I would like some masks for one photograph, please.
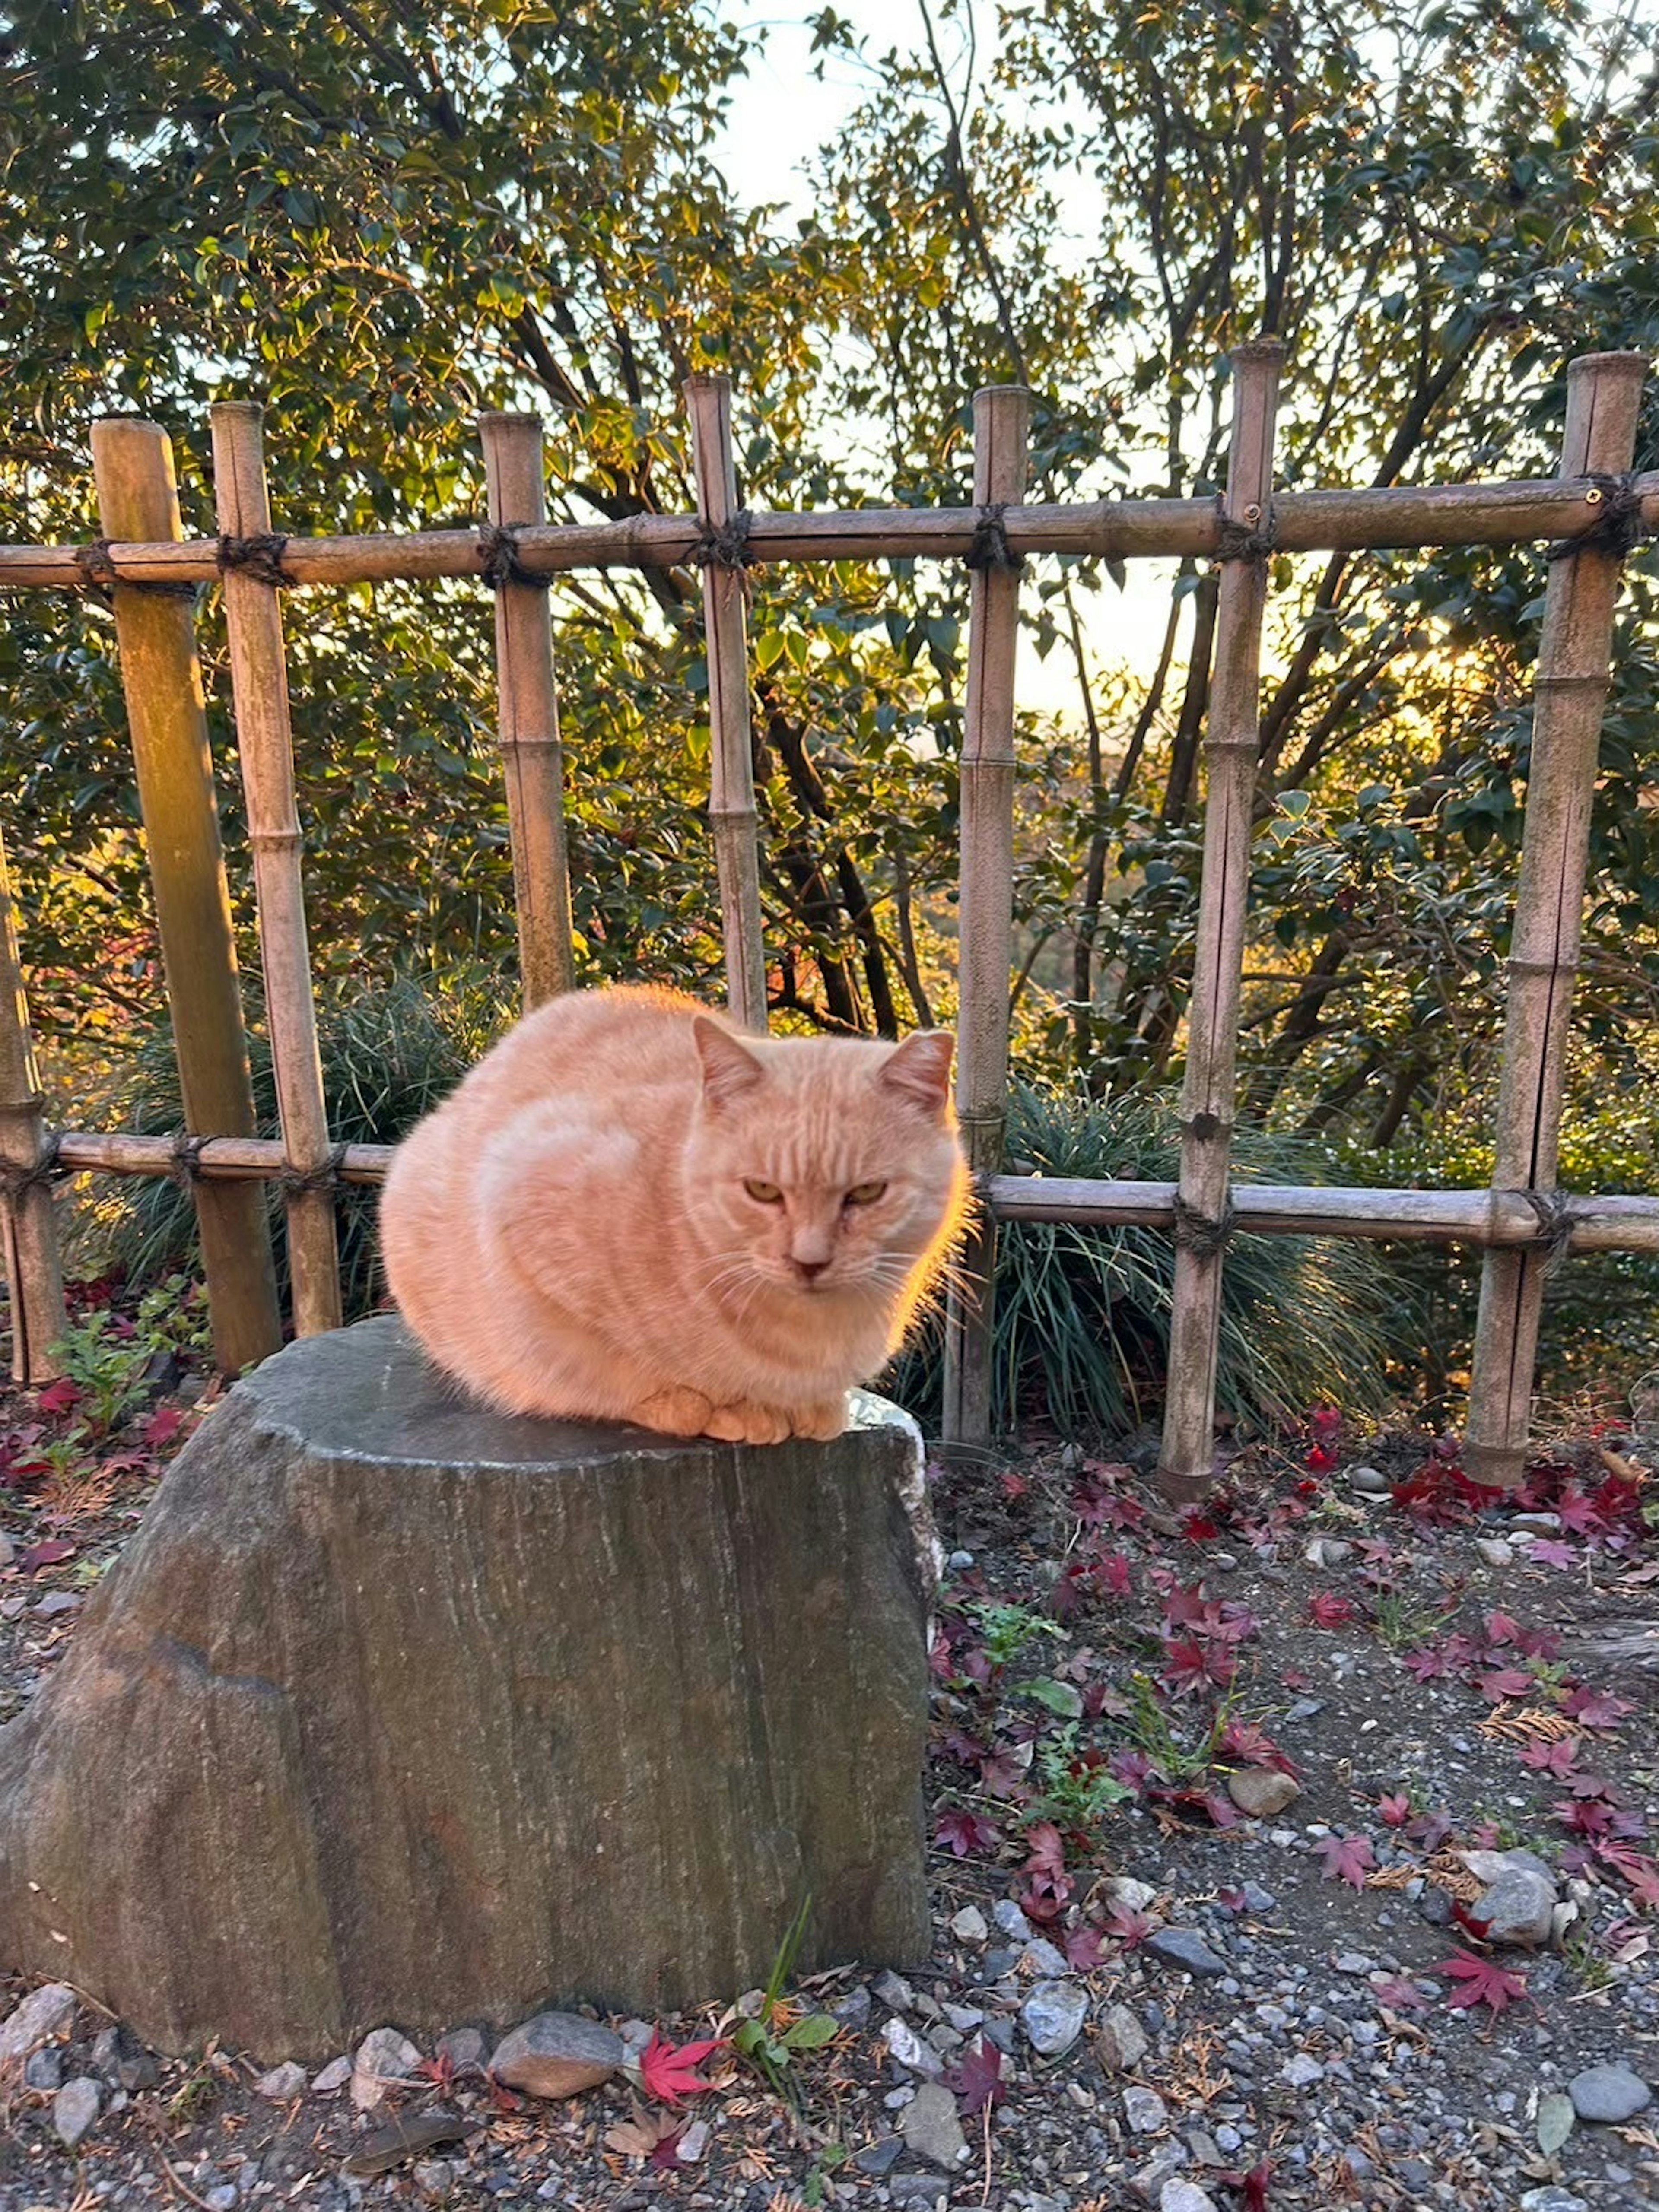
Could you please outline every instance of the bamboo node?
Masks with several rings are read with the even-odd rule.
[[[217,540],[216,561],[221,575],[234,570],[249,574],[257,580],[275,586],[288,585],[294,580],[285,567],[283,556],[289,539],[284,533],[258,532],[243,536],[221,534]]]
[[[1587,531],[1552,543],[1546,550],[1546,560],[1553,562],[1589,549],[1623,559],[1646,535],[1642,497],[1635,473],[1591,475],[1583,497],[1597,513]]]
[[[117,585],[126,590],[154,596],[182,599],[195,603],[198,588],[194,583],[139,580],[121,577],[113,560],[110,538],[103,538],[72,549],[82,589],[107,605],[113,604],[112,592]]]
[[[751,510],[738,509],[726,522],[716,525],[705,518],[701,522],[699,536],[686,556],[690,564],[700,567],[715,566],[741,574],[757,565],[757,558],[750,547],[750,535],[753,517]]]
[[[15,1201],[32,1188],[43,1187],[69,1176],[74,1171],[60,1160],[61,1138],[53,1132],[44,1136],[39,1154],[33,1164],[27,1166],[11,1161],[0,1161],[0,1197]]]
[[[169,1179],[181,1190],[189,1194],[202,1176],[201,1152],[209,1139],[181,1133],[173,1137],[166,1172]]]
[[[478,553],[482,575],[497,591],[508,582],[549,591],[552,583],[551,574],[533,571],[525,565],[520,554],[517,530],[507,526],[488,523],[477,526]]]
[[[1217,542],[1213,557],[1218,563],[1265,559],[1278,541],[1278,516],[1270,504],[1263,519],[1259,506],[1249,510],[1257,519],[1252,522],[1241,521],[1226,513],[1224,494],[1216,495]]]
[[[1198,1113],[1178,1125],[1182,1134],[1200,1142],[1208,1142],[1218,1138],[1230,1139],[1232,1133],[1232,1122],[1205,1109]]]
[[[1218,1217],[1210,1217],[1176,1192],[1173,1201],[1174,1239],[1177,1246],[1187,1249],[1200,1259],[1218,1255],[1231,1242],[1235,1231],[1235,1214],[1231,1201],[1224,1203]]]
[[[290,1165],[284,1168],[273,1178],[286,1197],[316,1193],[333,1194],[341,1185],[343,1167],[348,1147],[342,1142],[331,1145],[324,1160],[309,1170],[300,1170]]]
[[[1575,1222],[1571,1199],[1560,1191],[1542,1191],[1520,1186],[1501,1194],[1519,1199],[1531,1209],[1538,1223],[1538,1243],[1544,1246],[1543,1273],[1553,1275],[1569,1255]]]
[[[1024,556],[1012,550],[1008,541],[1006,518],[1007,502],[994,502],[981,506],[963,562],[971,571],[1018,575],[1026,565]]]

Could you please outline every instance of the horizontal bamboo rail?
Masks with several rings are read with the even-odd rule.
[[[1235,1185],[1231,1197],[1239,1234],[1312,1236],[1502,1248],[1567,1246],[1571,1251],[1659,1252],[1659,1197],[1641,1195],[1562,1196],[1559,1224],[1545,1222],[1522,1194],[1480,1188],[1423,1191],[1331,1186]],[[1001,1220],[1116,1227],[1172,1227],[1179,1185],[1172,1182],[1077,1179],[1007,1174],[989,1176],[982,1187],[988,1208]],[[172,1138],[65,1130],[57,1135],[57,1165],[65,1172],[161,1176],[175,1172],[179,1148]],[[194,1149],[195,1172],[212,1181],[254,1181],[281,1176],[287,1165],[283,1146],[271,1139],[213,1137]],[[349,1143],[340,1152],[337,1176],[343,1183],[372,1186],[385,1179],[394,1147]]]
[[[1602,488],[1580,480],[1328,489],[1279,495],[1274,501],[1275,550],[1288,553],[1513,544],[1587,534],[1601,526]],[[1027,505],[1007,519],[1007,543],[1014,554],[1057,553],[1103,558],[1215,557],[1224,538],[1214,501],[1149,499]],[[926,510],[874,508],[811,514],[755,512],[747,526],[747,550],[756,562],[966,557],[981,520],[975,507]],[[474,530],[288,538],[282,551],[283,581],[296,586],[344,586],[365,581],[483,580],[489,544]],[[0,545],[0,587],[81,589],[110,572],[126,582],[210,583],[220,574],[216,540],[118,542],[106,547]],[[623,522],[530,526],[515,532],[514,555],[526,571],[548,574],[586,568],[684,566],[704,540],[700,517],[638,516]],[[1644,529],[1659,532],[1659,470],[1631,479]]]

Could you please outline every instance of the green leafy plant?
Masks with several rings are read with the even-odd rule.
[[[146,1391],[146,1376],[155,1350],[154,1341],[145,1334],[120,1335],[107,1312],[96,1310],[71,1322],[52,1352],[62,1375],[78,1392],[73,1434],[82,1442],[109,1437],[142,1402]]]
[[[1095,1764],[1083,1755],[1075,1724],[1066,1724],[1053,1732],[1036,1755],[1041,1789],[1028,1809],[1030,1818],[1050,1820],[1061,1827],[1091,1826],[1134,1794],[1112,1775],[1103,1761]]]
[[[1020,1604],[980,1601],[968,1608],[982,1630],[986,1656],[998,1668],[1007,1666],[1041,1638],[1058,1638],[1064,1634],[1059,1624],[1030,1607]]]
[[[810,1915],[811,1900],[808,1896],[779,1944],[756,2017],[739,2021],[732,2035],[732,2047],[776,2093],[793,2104],[799,2102],[794,2067],[799,2057],[829,2045],[840,2032],[840,2024],[828,2013],[811,2013],[787,2018],[782,1995],[793,1970]]]

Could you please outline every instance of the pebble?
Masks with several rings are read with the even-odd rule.
[[[1589,2212],[1589,2208],[1585,2200],[1565,2189],[1554,2186],[1546,2186],[1526,2191],[1519,2199],[1520,2212]]]
[[[1107,1879],[1101,1886],[1102,1893],[1108,1905],[1121,1906],[1126,1911],[1144,1912],[1151,1907],[1160,1893],[1153,1884],[1130,1876],[1115,1875]]]
[[[965,1571],[972,1568],[975,1564],[975,1556],[970,1551],[957,1550],[949,1554],[946,1564],[951,1571]]]
[[[23,2071],[23,2081],[26,2087],[39,2092],[54,2093],[63,2085],[64,2064],[61,2049],[57,2045],[46,2045],[34,2051],[26,2062]]]
[[[890,2200],[894,2204],[916,2208],[918,2212],[926,2208],[933,2212],[933,2208],[944,2207],[948,2202],[947,2184],[935,2176],[907,2173],[893,2175],[889,2185]]]
[[[1515,1556],[1512,1546],[1504,1539],[1477,1537],[1474,1540],[1474,1547],[1480,1557],[1488,1564],[1495,1567],[1505,1567],[1512,1564]]]
[[[898,2064],[929,2080],[938,2080],[944,2073],[944,2063],[938,2052],[921,2040],[912,2027],[901,2018],[894,2017],[886,2022],[882,2033],[890,2055]]]
[[[1310,2087],[1324,2078],[1325,2071],[1323,2065],[1307,2053],[1297,2052],[1287,2059],[1281,2069],[1281,2078],[1292,2088]]]
[[[1596,2066],[1577,2075],[1567,2084],[1567,2093],[1580,2120],[1610,2124],[1623,2123],[1646,2108],[1651,2100],[1651,2092],[1644,2081],[1621,2062]]]
[[[1042,2057],[1055,2057],[1068,2050],[1080,2032],[1088,2008],[1088,1994],[1079,1984],[1072,1981],[1046,1980],[1036,1984],[1020,2009],[1021,2022],[1032,2047]]]
[[[352,2077],[353,2062],[349,2055],[343,2054],[325,2064],[311,2080],[310,2087],[313,2094],[330,2094],[343,2087]]]
[[[1275,1894],[1252,1880],[1243,1883],[1241,1891],[1246,1911],[1253,1915],[1259,1916],[1273,1913],[1279,1902]]]
[[[436,2052],[441,2058],[446,2058],[456,2072],[483,2066],[489,2052],[489,2041],[477,2027],[466,2026],[447,2031],[437,2039]],[[623,2041],[629,2040],[624,2028]],[[646,2040],[650,2037],[647,2027]],[[641,2026],[644,2023],[628,2023]]]
[[[1069,1970],[1068,1962],[1061,1951],[1046,1938],[1037,1937],[1027,1945],[1018,1962],[1019,1970],[1029,1974],[1049,1978],[1066,1976]]]
[[[417,2163],[412,2169],[412,2180],[418,2197],[428,2203],[438,2203],[447,2202],[454,2186],[455,2169],[451,2160],[435,2159]]]
[[[963,1908],[955,1914],[949,1923],[952,1933],[959,1942],[977,1945],[983,1944],[988,1939],[989,1929],[982,1913],[976,1905],[970,1905]]]
[[[1176,1966],[1195,1976],[1221,1976],[1228,1971],[1225,1960],[1218,1955],[1198,1930],[1176,1927],[1157,1930],[1148,1940],[1146,1948],[1166,1964]]]
[[[1368,1465],[1358,1465],[1346,1470],[1346,1480],[1350,1486],[1365,1495],[1376,1496],[1390,1494],[1392,1486],[1389,1478],[1381,1471]]]
[[[254,2094],[272,2102],[287,2103],[303,2095],[307,2087],[307,2075],[305,2068],[290,2060],[273,2068],[258,2078],[253,2084]]]
[[[511,2032],[496,2048],[489,2066],[493,2077],[508,2087],[542,2099],[558,2100],[580,2094],[608,2081],[628,2056],[621,2039],[606,2026],[578,2014],[549,2011],[534,2016]]]
[[[906,2109],[900,2125],[904,2145],[911,2153],[948,2172],[955,2172],[968,2161],[970,2154],[957,2114],[955,2096],[940,2083],[925,2081]]]
[[[1168,2112],[1164,2099],[1153,2090],[1136,2085],[1123,2092],[1123,2105],[1126,2121],[1132,2131],[1139,2134],[1155,2133],[1168,2124]]]
[[[1485,1890],[1472,1909],[1474,1918],[1487,1923],[1486,1940],[1492,1944],[1535,1948],[1549,1942],[1557,1899],[1553,1881],[1521,1866],[1510,1866]]]
[[[884,2177],[891,2169],[903,2152],[905,2146],[902,2136],[896,2135],[881,2138],[854,2154],[853,2163],[861,2172],[878,2178]]]
[[[872,1985],[873,1995],[894,2012],[908,2012],[914,2008],[915,2002],[915,1992],[908,1983],[892,1970],[885,1970],[877,1977]]]
[[[1148,2038],[1133,2011],[1121,2002],[1111,2004],[1102,2015],[1094,2037],[1095,2053],[1103,2069],[1109,2073],[1124,2074],[1132,2072],[1139,2065],[1149,2048]]]
[[[998,1900],[993,1907],[993,1917],[996,1926],[1003,1934],[1015,1942],[1024,1943],[1030,1940],[1034,1932],[1022,1909],[1011,1899],[1004,1898]]]
[[[710,2130],[707,2121],[697,2120],[686,2129],[678,2143],[675,2155],[678,2163],[683,2166],[695,2165],[700,2161],[707,2148]]]
[[[385,2026],[370,2032],[357,2049],[350,2074],[352,2103],[360,2111],[374,2109],[385,2100],[389,2081],[413,2075],[420,2063],[420,2051],[395,2028]]]
[[[1226,1790],[1234,1804],[1249,1818],[1269,1819],[1280,1813],[1302,1795],[1301,1786],[1291,1776],[1273,1767],[1247,1767],[1233,1771],[1227,1778]]]
[[[1171,2141],[1160,2146],[1148,2163],[1132,2177],[1129,2185],[1133,2192],[1144,2202],[1157,2206],[1164,2185],[1190,2162],[1188,2153],[1182,2143]]]
[[[1164,2185],[1158,2198],[1159,2212],[1216,2212],[1214,2202],[1203,2189],[1184,2179],[1173,2179]]]
[[[24,2057],[40,2044],[67,2032],[72,2024],[78,2001],[75,1990],[64,1983],[49,1983],[24,1998],[0,2027],[0,2063]]]
[[[101,2106],[101,2088],[96,2079],[82,2075],[65,2082],[57,2093],[52,2107],[52,2127],[66,2149],[75,2151],[97,2120]]]
[[[1352,1556],[1353,1546],[1346,1540],[1322,1536],[1314,1536],[1305,1546],[1303,1556],[1306,1564],[1317,1569],[1328,1568],[1341,1564]]]

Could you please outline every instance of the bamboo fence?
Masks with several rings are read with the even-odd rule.
[[[1554,1188],[1565,1054],[1620,564],[1631,543],[1659,526],[1659,471],[1628,475],[1644,363],[1635,355],[1590,356],[1573,364],[1560,477],[1547,482],[1273,493],[1271,468],[1279,349],[1264,342],[1236,353],[1232,456],[1224,498],[1024,505],[1030,395],[1009,386],[976,395],[972,507],[753,514],[739,507],[726,380],[694,377],[686,387],[700,513],[578,526],[545,523],[539,422],[528,415],[482,416],[490,519],[481,529],[299,539],[271,531],[258,409],[231,403],[213,410],[219,538],[182,538],[165,433],[129,418],[98,423],[93,438],[105,538],[92,546],[0,545],[0,588],[102,589],[112,599],[188,1129],[179,1138],[46,1129],[12,915],[0,854],[0,1205],[18,1379],[45,1381],[64,1312],[49,1182],[62,1174],[171,1175],[189,1183],[199,1213],[217,1358],[232,1367],[272,1349],[279,1333],[259,1184],[276,1181],[288,1206],[296,1328],[337,1326],[341,1310],[331,1191],[384,1178],[389,1147],[330,1144],[317,1059],[279,591],[309,585],[470,577],[495,589],[501,727],[526,999],[532,1005],[574,981],[548,580],[576,568],[701,568],[710,671],[711,811],[732,1011],[749,1028],[765,1028],[766,990],[745,625],[750,567],[780,561],[960,558],[973,569],[961,812],[959,1117],[983,1201],[947,1314],[946,1445],[970,1452],[989,1443],[995,1222],[1008,1219],[1166,1227],[1178,1247],[1163,1480],[1173,1496],[1194,1496],[1211,1480],[1221,1276],[1233,1233],[1325,1235],[1472,1245],[1486,1254],[1468,1427],[1471,1473],[1512,1484],[1522,1472],[1543,1275],[1565,1251],[1659,1252],[1659,1197],[1565,1195]],[[1552,541],[1492,1187],[1483,1190],[1372,1190],[1230,1183],[1235,1060],[1256,767],[1260,644],[1270,553],[1516,544]],[[1008,1061],[1019,568],[1036,554],[1210,558],[1221,565],[1207,738],[1204,864],[1188,1045],[1180,1182],[1077,1181],[1000,1173]],[[222,579],[283,1139],[257,1139],[192,628],[195,587]]]

